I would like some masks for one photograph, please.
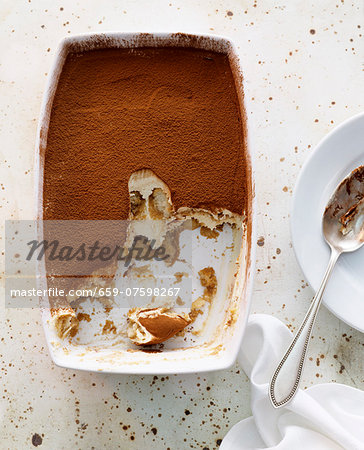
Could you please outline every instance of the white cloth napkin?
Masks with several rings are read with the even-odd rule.
[[[292,338],[292,334],[284,324],[272,316],[257,314],[250,317],[238,360],[251,381],[251,405],[253,416],[239,422],[226,435],[220,447],[221,450],[271,449],[288,450],[301,450],[342,449],[351,450],[364,449],[364,392],[351,387],[335,383],[318,384],[305,390],[299,390],[290,404],[280,409],[273,408],[268,397],[268,385],[273,372]]]

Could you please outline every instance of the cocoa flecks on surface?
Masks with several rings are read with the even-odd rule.
[[[137,48],[92,50],[69,54],[65,62],[54,98],[45,153],[43,199],[44,219],[64,220],[69,219],[127,219],[129,212],[128,180],[133,172],[142,168],[149,168],[168,184],[176,210],[182,206],[210,209],[225,208],[241,215],[247,205],[248,185],[247,164],[244,151],[243,118],[240,111],[233,73],[227,55],[211,51],[188,48]]]
[[[32,437],[32,445],[36,447],[40,446],[42,444],[43,440],[41,436],[37,433],[34,433]]]

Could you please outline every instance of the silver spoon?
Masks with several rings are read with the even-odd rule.
[[[351,252],[360,248],[364,242],[364,166],[360,166],[348,175],[337,187],[328,203],[323,215],[322,228],[324,237],[331,250],[331,256],[324,277],[300,327],[274,373],[270,383],[269,396],[274,407],[278,408],[287,404],[294,396],[297,391],[301,376],[311,334],[313,327],[326,285],[338,258],[344,252]]]

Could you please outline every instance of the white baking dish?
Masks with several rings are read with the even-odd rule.
[[[151,353],[115,346],[76,346],[59,340],[50,324],[50,310],[42,304],[42,312],[43,324],[48,345],[53,361],[60,366],[75,369],[116,373],[153,374],[164,373],[183,373],[226,369],[234,363],[241,343],[249,312],[255,260],[255,220],[254,175],[249,137],[245,125],[246,154],[251,191],[250,206],[244,229],[242,244],[238,261],[230,264],[229,269],[235,276],[235,285],[225,286],[220,283],[219,304],[213,310],[215,315],[211,320],[218,325],[214,333],[205,339],[201,338],[196,345],[167,345],[161,353]],[[109,33],[80,35],[64,39],[59,46],[53,66],[48,77],[48,82],[44,97],[39,121],[36,145],[37,169],[36,195],[38,219],[42,219],[43,211],[43,181],[44,159],[50,115],[54,96],[66,56],[70,51],[105,47],[134,48],[143,46],[162,47],[169,46],[190,47],[218,51],[228,55],[233,70],[242,116],[246,117],[244,107],[243,82],[240,61],[235,47],[231,41],[225,38],[211,35],[196,35],[157,33],[153,34],[109,32]],[[40,266],[39,271],[45,271]]]

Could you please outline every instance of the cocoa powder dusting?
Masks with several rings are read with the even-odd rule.
[[[133,172],[142,168],[150,168],[169,186],[176,209],[182,206],[211,209],[222,207],[240,215],[247,206],[248,181],[245,163],[243,127],[233,75],[226,55],[210,51],[182,48],[140,48],[136,49],[107,49],[87,51],[68,55],[59,82],[52,108],[45,158],[44,187],[44,219],[127,219],[129,211],[128,179]]]

